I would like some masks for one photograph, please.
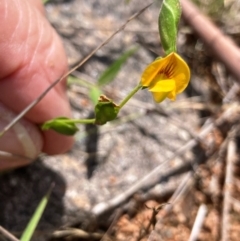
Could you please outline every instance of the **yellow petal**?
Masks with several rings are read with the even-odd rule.
[[[155,83],[155,85],[149,87],[149,91],[154,92],[169,92],[175,89],[175,81],[172,79],[168,79],[166,80],[160,80]]]
[[[141,78],[141,82],[142,86],[147,87],[148,87],[156,76],[159,71],[159,70],[163,68],[165,64],[165,58],[161,58],[163,59],[158,59],[153,62],[147,66],[143,73]]]
[[[155,60],[154,62],[147,66],[142,75],[141,82],[142,86],[147,87],[151,91],[156,102],[160,102],[167,97],[172,100],[176,100],[176,95],[182,92],[187,86],[189,82],[190,78],[190,71],[188,66],[184,60],[176,53],[173,52],[165,57],[160,59]]]
[[[155,102],[160,103],[161,102],[168,96],[169,92],[152,92],[153,97],[155,101]]]
[[[189,82],[190,78],[190,71],[188,66],[184,60],[177,54],[176,53],[172,53],[171,55],[174,66],[174,71],[173,76],[170,76],[175,79],[176,87],[176,92],[177,94],[182,92],[187,86]]]
[[[176,90],[174,90],[170,92],[167,97],[168,98],[173,101],[176,99]]]

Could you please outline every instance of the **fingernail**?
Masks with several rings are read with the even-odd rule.
[[[0,170],[16,167],[28,164],[36,158],[41,151],[43,144],[42,136],[38,128],[38,127],[26,120],[22,119],[17,123],[0,138]],[[2,104],[0,104],[0,133],[4,127],[12,121],[16,116],[14,113]]]

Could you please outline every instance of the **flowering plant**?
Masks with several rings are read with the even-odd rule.
[[[175,100],[177,95],[184,91],[188,84],[190,79],[190,71],[187,64],[177,53],[177,30],[181,12],[181,8],[179,0],[164,0],[161,7],[158,21],[159,25],[159,32],[162,46],[165,52],[166,56],[158,58],[148,65],[143,72],[141,78],[140,82],[122,101],[119,105],[115,104],[112,100],[103,95],[101,95],[95,107],[95,119],[69,119],[64,117],[60,117],[46,122],[42,125],[42,129],[45,130],[52,129],[60,133],[67,135],[74,135],[78,130],[76,126],[77,123],[88,124],[92,123],[93,124],[102,125],[115,119],[121,109],[135,93],[141,89],[147,88],[152,94],[154,100],[158,103],[162,102],[164,99],[168,98],[171,100]],[[111,71],[106,74],[112,76]],[[117,65],[114,65],[115,70]]]

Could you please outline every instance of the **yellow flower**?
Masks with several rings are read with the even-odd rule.
[[[172,100],[176,100],[176,95],[184,91],[188,84],[190,79],[190,71],[188,66],[184,60],[177,54],[173,52],[165,57],[163,58],[157,59],[149,65],[147,67],[144,71],[141,78],[141,84],[143,87],[147,87],[150,92],[152,92],[154,100],[159,103],[163,101],[166,97]]]

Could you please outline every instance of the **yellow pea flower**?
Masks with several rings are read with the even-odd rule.
[[[142,75],[141,80],[141,84],[143,87],[147,87],[150,92],[152,92],[154,100],[159,103],[163,101],[166,97],[172,100],[176,100],[176,95],[184,91],[188,84],[190,79],[190,71],[188,66],[186,63],[177,53],[173,52],[166,56],[167,57],[157,59],[153,62],[147,66]]]

